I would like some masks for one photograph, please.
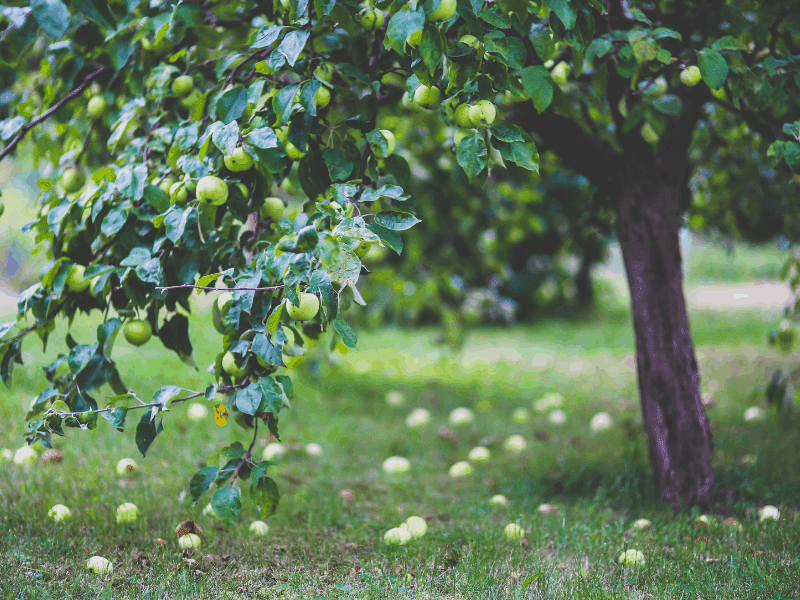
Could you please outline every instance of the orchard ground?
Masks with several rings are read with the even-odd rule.
[[[509,329],[474,329],[461,353],[435,345],[437,330],[360,332],[359,349],[331,362],[323,353],[307,359],[292,409],[281,416],[282,437],[289,450],[274,472],[283,496],[266,537],[252,537],[247,528],[257,518],[248,504],[237,522],[226,527],[201,512],[210,497],[193,507],[186,491],[189,476],[232,437],[246,443],[251,435],[231,422],[220,428],[210,415],[202,422],[190,422],[184,405],[174,408],[144,462],[137,453],[131,429],[120,435],[103,420],[95,432],[68,431],[68,438],[56,440],[63,461],[19,467],[7,462],[0,471],[0,589],[6,598],[690,598],[791,598],[800,595],[800,442],[796,418],[745,424],[744,409],[764,401],[750,395],[776,366],[792,367],[794,357],[780,357],[766,347],[766,333],[780,317],[775,308],[692,304],[691,317],[702,377],[701,388],[714,402],[708,409],[715,433],[715,468],[721,484],[739,489],[743,501],[730,509],[744,529],[727,528],[718,515],[708,527],[694,522],[698,512],[674,513],[654,498],[637,397],[629,309],[608,284],[602,311],[585,321],[551,321]],[[186,367],[155,340],[138,349],[120,339],[113,350],[126,383],[144,399],[169,382],[200,391],[210,380],[204,370],[222,342],[202,309],[191,320],[198,372]],[[751,289],[750,280],[773,281],[780,267],[775,250],[738,249],[732,257],[710,244],[709,255],[692,250],[688,286],[715,287],[707,278],[722,271],[725,284]],[[58,345],[51,344],[45,355],[31,343],[0,405],[0,447],[20,448],[25,409],[42,384],[41,367],[54,357]],[[428,521],[428,534],[401,547],[384,546],[383,534],[414,514]],[[450,479],[446,470],[479,443],[487,446],[494,456],[465,479]],[[190,556],[180,553],[174,527],[191,517],[205,530],[205,544]],[[563,394],[566,422],[558,427],[533,410],[533,402],[551,391]],[[408,479],[389,479],[380,464],[393,454],[409,458],[412,466]],[[77,317],[71,332],[80,343],[92,342],[98,317]],[[476,424],[456,429],[446,423],[449,411],[463,405],[477,414]],[[85,573],[86,559],[101,554],[115,564],[113,577]],[[413,432],[405,426],[405,416],[416,406],[430,410],[430,426]],[[123,501],[137,504],[140,517],[132,526],[117,525],[114,512]],[[519,457],[503,453],[501,442],[513,433],[523,435],[529,446]],[[588,422],[599,410],[611,414],[615,425],[604,433],[590,434]],[[644,552],[644,567],[623,567],[614,560],[628,548]],[[768,503],[782,511],[778,523],[759,523],[754,511]],[[56,525],[45,515],[56,502],[69,506],[73,518]],[[140,470],[120,479],[114,471],[118,459],[136,458]],[[505,539],[503,529],[515,521],[525,530],[522,540]],[[405,395],[403,407],[388,407],[384,396],[393,389]],[[510,415],[521,406],[534,413],[529,423],[516,423]],[[651,531],[635,533],[630,525],[641,516],[654,522]],[[509,508],[492,507],[488,500],[496,493],[510,498]],[[315,459],[302,451],[306,443],[319,443],[324,453]],[[559,508],[546,516],[537,510],[543,502]],[[62,322],[54,336],[63,337],[67,326]],[[14,308],[0,307],[0,321]]]

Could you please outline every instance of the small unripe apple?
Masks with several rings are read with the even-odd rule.
[[[439,22],[447,21],[454,16],[457,6],[457,0],[441,0],[438,5],[429,15],[430,21]]]
[[[551,74],[551,78],[557,85],[562,86],[567,83],[569,68],[569,64],[564,61],[562,61],[553,67]]]
[[[239,358],[233,353],[229,351],[224,354],[222,361],[222,368],[226,373],[235,379],[240,379],[249,373],[249,366],[246,360]]]
[[[254,160],[252,156],[241,147],[237,147],[230,156],[224,158],[224,164],[230,171],[237,172],[241,172],[246,171],[252,168],[254,164]]]
[[[317,295],[310,293],[302,292],[298,294],[300,306],[298,307],[293,304],[287,299],[286,307],[289,317],[296,321],[306,321],[315,317],[319,310],[320,304]]]
[[[373,31],[378,29],[384,25],[385,21],[385,16],[381,10],[370,6],[364,6],[359,13],[361,26],[368,31]]]
[[[388,530],[384,535],[384,543],[388,545],[403,545],[410,541],[412,538],[411,534],[406,530],[398,527]]]
[[[475,130],[465,129],[458,129],[454,135],[454,143],[456,148],[464,138],[475,134]]]
[[[127,321],[123,328],[123,335],[126,340],[133,345],[138,347],[148,342],[152,335],[152,326],[148,321],[136,319]]]
[[[227,201],[228,195],[228,186],[223,180],[215,176],[205,176],[198,182],[196,190],[196,195],[199,201],[203,203],[218,206],[223,204]]]
[[[696,85],[701,81],[702,77],[699,67],[692,65],[683,70],[680,75],[680,80],[684,85],[692,87]]]
[[[650,144],[654,144],[658,142],[659,138],[658,134],[649,123],[645,123],[641,128],[640,132],[644,140]]]
[[[54,522],[58,523],[63,521],[71,517],[71,510],[66,506],[62,504],[57,504],[52,506],[48,513],[48,517],[52,518]]]
[[[289,141],[284,142],[287,157],[294,161],[300,160],[305,156],[305,152],[303,152],[296,147],[293,143]]]
[[[482,100],[471,106],[469,110],[469,116],[473,126],[484,128],[493,124],[496,118],[496,107],[490,101]]]
[[[459,42],[477,50],[481,45],[479,40],[474,36],[470,34],[466,34],[460,38]]]
[[[439,108],[442,102],[441,93],[438,87],[433,86],[419,85],[414,92],[414,103],[423,108],[430,110],[435,110]]]
[[[179,549],[184,550],[196,549],[200,547],[202,542],[201,538],[196,534],[190,533],[179,537],[178,541]]]
[[[170,195],[170,191],[172,186],[176,181],[173,177],[167,177],[160,182],[158,186],[165,194]]]
[[[177,182],[172,184],[169,191],[170,197],[176,205],[182,205],[187,201],[188,197],[188,192],[185,185],[181,182]]]
[[[79,292],[85,291],[89,286],[90,280],[84,278],[85,270],[84,266],[76,264],[72,268],[65,282],[66,287],[72,291]]]
[[[519,525],[515,523],[509,523],[504,529],[504,534],[506,538],[513,539],[517,539],[523,537],[524,533],[523,529]]]
[[[664,77],[658,77],[648,88],[643,92],[648,98],[653,99],[657,99],[661,98],[665,95],[668,90],[668,83]]]
[[[326,107],[330,102],[331,98],[331,94],[330,90],[323,86],[318,89],[315,95],[315,103],[317,108],[322,109]]]
[[[471,119],[469,115],[471,106],[470,104],[465,103],[457,106],[454,113],[454,122],[459,128],[470,129],[474,127]]]
[[[262,537],[267,535],[269,531],[269,528],[267,523],[261,520],[252,522],[249,528],[250,533],[255,536]]]
[[[85,182],[85,176],[82,170],[76,167],[70,167],[65,169],[61,176],[60,181],[62,187],[66,193],[74,193],[80,190],[83,186]]]
[[[136,471],[137,467],[136,463],[133,459],[127,458],[123,458],[117,463],[116,468],[116,474],[120,477],[130,474]]]
[[[132,503],[124,503],[118,507],[116,511],[116,522],[119,524],[127,524],[134,523],[138,518],[138,507]]]
[[[410,533],[412,538],[419,538],[424,536],[427,531],[427,524],[425,520],[418,516],[410,516],[400,527]]]
[[[406,37],[406,42],[411,48],[417,49],[422,41],[423,34],[423,30],[415,30]]]
[[[192,77],[189,75],[181,75],[174,80],[172,88],[175,94],[180,97],[184,97],[191,93],[194,89],[194,83]]]
[[[315,69],[314,74],[318,79],[327,83],[332,83],[333,77],[334,72],[332,67],[328,62],[323,62]]]
[[[97,574],[109,574],[113,572],[113,564],[106,558],[99,556],[94,556],[89,559],[86,564],[87,570]]]
[[[96,119],[104,115],[107,109],[107,104],[104,97],[100,95],[96,95],[90,99],[87,105],[87,113],[91,119]]]
[[[269,197],[265,199],[264,204],[260,210],[260,216],[265,219],[270,219],[277,222],[282,216],[285,209],[285,205],[281,199],[276,197]]]
[[[386,158],[392,155],[395,149],[396,143],[395,137],[392,131],[384,129],[379,130],[379,132],[386,141],[386,150],[384,153],[378,144],[369,144],[374,155]]]
[[[368,241],[363,241],[354,249],[354,253],[358,258],[362,258],[369,252],[372,247],[372,243]]]

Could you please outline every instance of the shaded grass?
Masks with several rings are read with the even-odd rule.
[[[763,334],[773,317],[754,312],[725,315],[692,314],[704,390],[715,388],[716,405],[709,409],[717,447],[715,467],[721,481],[742,490],[743,503],[733,508],[745,527],[737,534],[716,523],[708,530],[694,526],[692,513],[674,513],[654,498],[638,406],[629,317],[623,308],[613,306],[584,323],[546,322],[534,326],[473,331],[464,350],[457,353],[434,345],[436,331],[384,330],[361,336],[359,349],[332,363],[323,356],[307,360],[292,409],[281,417],[282,438],[290,450],[274,471],[283,497],[267,538],[251,539],[246,528],[257,515],[248,501],[238,522],[226,527],[201,514],[206,498],[193,508],[186,492],[189,475],[232,438],[248,443],[250,434],[232,424],[191,423],[181,406],[166,416],[165,429],[133,477],[117,479],[113,467],[121,457],[137,457],[132,430],[117,435],[103,422],[95,432],[73,431],[57,443],[64,456],[62,464],[37,464],[26,470],[12,465],[0,471],[0,561],[3,598],[389,598],[683,598],[687,597],[766,598],[795,597],[800,589],[797,516],[800,457],[796,420],[746,426],[740,418],[754,388],[771,369],[785,361],[766,351]],[[220,338],[201,313],[192,318],[199,372],[188,369],[155,341],[137,350],[119,340],[114,351],[126,383],[146,399],[167,382],[201,390],[210,380],[201,368],[210,362]],[[15,382],[0,404],[0,445],[17,448],[24,409],[42,384],[39,368],[47,363],[32,345],[25,349],[31,360],[16,372]],[[528,424],[514,423],[510,413],[553,390],[564,394],[568,422],[559,429],[537,413]],[[426,517],[430,530],[424,538],[401,548],[385,547],[381,534],[414,513]],[[445,470],[480,442],[491,449],[495,458],[466,480],[450,480]],[[208,536],[202,550],[187,558],[178,552],[173,530],[185,518],[195,518]],[[381,462],[390,455],[408,456],[414,468],[407,480],[391,480],[380,471]],[[114,578],[84,575],[82,565],[93,554],[105,555],[117,565]],[[449,410],[465,405],[479,412],[476,425],[457,430],[445,424]],[[405,414],[418,405],[433,412],[433,424],[416,433],[404,427]],[[139,505],[142,517],[130,528],[114,523],[115,506],[127,500]],[[644,569],[622,568],[613,559],[627,547],[637,547],[648,557]],[[617,423],[611,432],[591,436],[586,425],[599,409],[611,413]],[[511,433],[523,434],[530,446],[520,458],[503,454],[500,443]],[[765,502],[781,507],[780,523],[760,525],[750,512]],[[59,526],[47,520],[46,511],[57,501],[72,507],[73,519]],[[79,343],[92,342],[94,318],[79,317],[72,330]],[[502,527],[517,520],[526,531],[524,542],[505,540]],[[394,388],[408,399],[404,408],[387,407],[383,395]],[[654,522],[653,531],[632,534],[630,522],[643,515]],[[324,447],[324,457],[316,461],[302,453],[303,444],[314,441]],[[498,492],[511,498],[509,509],[492,508],[487,500]],[[547,501],[560,507],[555,515],[540,515],[536,508]],[[756,465],[741,465],[745,453],[756,456]],[[525,588],[522,583],[535,573],[545,574]],[[353,500],[343,500],[339,491],[350,490]],[[46,353],[51,360],[58,349],[53,343]]]

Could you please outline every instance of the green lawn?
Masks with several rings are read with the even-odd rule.
[[[632,336],[626,309],[613,306],[587,323],[547,322],[525,328],[475,330],[461,354],[434,345],[436,330],[362,333],[358,349],[333,362],[320,354],[297,378],[297,398],[281,421],[283,441],[290,449],[275,472],[283,497],[265,538],[251,538],[247,528],[255,516],[249,503],[236,523],[226,527],[200,513],[210,497],[193,506],[185,491],[190,475],[231,438],[248,443],[250,434],[233,424],[191,423],[182,405],[170,413],[145,462],[138,457],[131,429],[119,435],[104,422],[93,432],[70,431],[59,443],[64,462],[22,468],[9,464],[0,472],[0,565],[6,573],[0,585],[4,598],[676,598],[792,598],[800,594],[798,513],[800,458],[797,421],[745,425],[742,416],[752,390],[780,360],[765,348],[764,335],[775,316],[753,312],[724,315],[696,312],[692,317],[705,390],[718,387],[710,414],[716,434],[718,478],[742,490],[745,501],[734,509],[744,529],[736,533],[716,519],[708,529],[694,524],[695,513],[676,514],[656,501],[651,486],[631,358]],[[192,319],[199,371],[192,371],[153,341],[139,350],[119,340],[114,352],[127,383],[145,400],[166,382],[200,390],[210,381],[204,370],[220,342],[205,316]],[[25,407],[41,385],[42,349],[30,343],[25,350],[28,360],[0,405],[0,446],[19,447]],[[563,394],[567,423],[555,427],[540,413],[527,424],[514,423],[510,413],[555,390]],[[385,546],[381,536],[411,515],[422,515],[430,525],[426,536],[399,548]],[[201,550],[188,557],[179,553],[173,529],[186,518],[196,519],[208,536]],[[492,460],[465,479],[451,480],[446,470],[480,442],[491,448]],[[406,456],[413,466],[406,481],[391,480],[380,471],[381,462],[391,455]],[[462,405],[477,411],[476,424],[462,428],[447,427],[448,411]],[[116,525],[113,513],[122,501],[138,504],[142,516],[134,526]],[[434,415],[429,427],[416,432],[405,427],[404,418],[414,407],[425,407]],[[114,577],[85,574],[82,567],[96,553],[115,563]],[[620,566],[614,560],[626,547],[642,550],[648,562],[640,569]],[[612,431],[593,435],[587,427],[591,416],[602,409],[616,420]],[[509,434],[523,434],[529,446],[521,456],[509,456],[500,445]],[[776,504],[783,515],[778,523],[759,524],[752,511],[763,504]],[[113,468],[122,457],[136,457],[141,469],[130,478],[118,479]],[[47,509],[59,502],[71,507],[73,519],[59,525],[47,520]],[[89,343],[96,319],[79,317],[72,329],[77,341]],[[525,528],[524,540],[506,540],[502,529],[513,521]],[[404,407],[388,407],[383,398],[388,390],[399,390],[407,397]],[[325,455],[315,460],[301,450],[309,441],[321,444]],[[631,532],[632,521],[649,517],[654,529],[645,533]],[[488,499],[499,492],[512,501],[507,509],[492,507]],[[45,356],[53,358],[66,330],[56,332]],[[536,508],[544,502],[558,506],[558,513],[543,516]],[[756,464],[742,465],[745,454],[755,456]],[[527,577],[544,574],[526,587]]]

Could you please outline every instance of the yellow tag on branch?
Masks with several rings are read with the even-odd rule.
[[[218,425],[223,426],[227,423],[228,412],[224,404],[218,404],[214,406],[214,420]]]

